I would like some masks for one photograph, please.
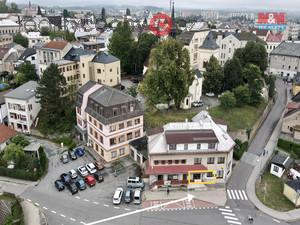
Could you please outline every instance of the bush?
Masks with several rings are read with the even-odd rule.
[[[282,139],[278,139],[278,141],[277,146],[281,149],[291,154],[294,158],[298,158],[299,160],[300,156],[300,145],[293,142],[291,142],[287,140]]]
[[[5,176],[14,178],[19,179],[34,181],[38,180],[40,176],[41,175],[39,171],[35,172],[31,172],[19,169],[9,169],[4,167],[0,167],[0,176]]]
[[[250,93],[249,89],[246,85],[243,85],[239,86],[233,89],[234,97],[235,95],[237,105],[240,106],[249,104],[250,100]]]
[[[222,108],[227,109],[234,107],[236,104],[236,99],[233,93],[229,91],[225,91],[227,92],[224,92],[220,98],[220,101]]]
[[[43,174],[48,170],[48,159],[43,148],[41,146],[39,150],[40,160],[40,170],[41,170]]]
[[[241,140],[237,139],[235,141],[236,144],[234,148],[233,157],[236,160],[240,160],[240,159],[244,153],[246,151],[247,151],[248,146],[248,142],[242,142]]]
[[[16,144],[17,145],[21,146],[23,148],[27,146],[27,144],[28,146],[30,142],[27,140],[25,136],[21,135],[17,135],[17,136],[11,138],[11,142]]]
[[[55,138],[54,141],[55,142],[60,145],[61,143],[65,144],[63,145],[69,148],[67,149],[71,149],[70,150],[76,147],[76,145],[73,140],[70,136],[61,136],[63,137]]]

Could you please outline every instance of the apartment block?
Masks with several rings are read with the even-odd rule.
[[[36,96],[36,89],[38,85],[36,81],[30,81],[11,91],[5,95],[5,99],[8,115],[8,125],[13,129],[19,132],[31,134],[31,127],[35,125],[35,121],[40,110],[40,105],[37,101]]]
[[[130,147],[129,142],[143,136],[143,112],[139,103],[136,99],[120,91],[105,85],[93,81],[89,81],[78,90],[76,101],[76,109],[78,137],[92,147],[94,151],[102,157],[106,162],[110,162],[130,154]]]

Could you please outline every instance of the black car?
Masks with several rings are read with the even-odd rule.
[[[132,200],[132,190],[131,189],[127,189],[125,192],[125,196],[124,199],[125,203],[130,203]]]
[[[77,188],[80,190],[85,190],[86,189],[86,185],[83,179],[78,179],[75,184],[76,184]]]
[[[76,160],[77,158],[77,157],[74,151],[72,150],[71,149],[68,153],[71,160]]]
[[[54,183],[56,188],[57,188],[58,191],[61,191],[65,189],[64,183],[60,180],[56,180]]]
[[[104,181],[104,179],[103,174],[99,171],[98,171],[92,175],[94,176],[94,177],[97,182],[99,182],[99,183]]]
[[[72,195],[73,195],[77,193],[78,193],[78,189],[74,182],[70,182],[67,186]]]
[[[72,179],[70,175],[66,173],[62,173],[64,174],[61,174],[60,179],[61,177],[62,182],[67,185],[68,184],[70,183]]]

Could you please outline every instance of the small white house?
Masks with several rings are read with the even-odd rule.
[[[288,167],[291,165],[292,161],[292,160],[288,155],[278,152],[272,159],[271,164],[270,173],[280,178]]]

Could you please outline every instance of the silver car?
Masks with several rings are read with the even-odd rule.
[[[62,163],[66,164],[67,163],[69,162],[69,158],[67,153],[63,153],[65,154],[62,154],[60,160],[61,158]]]
[[[78,166],[78,171],[81,176],[84,177],[88,175],[88,172],[86,168],[84,167],[86,166],[80,166],[79,168]]]

